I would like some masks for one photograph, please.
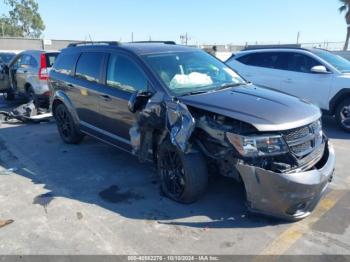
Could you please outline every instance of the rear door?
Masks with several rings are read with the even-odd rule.
[[[101,52],[83,52],[78,59],[75,72],[75,76],[74,80],[67,84],[67,90],[66,92],[71,100],[75,107],[80,120],[82,126],[87,127],[93,127],[98,125],[98,121],[99,117],[98,108],[100,97],[100,95],[97,90],[101,89],[102,73],[102,69],[106,55]]]
[[[121,53],[111,53],[109,57],[106,72],[106,85],[102,86],[100,90],[101,94],[100,98],[100,119],[99,128],[103,129],[109,135],[122,142],[128,144],[130,139],[129,135],[129,131],[136,119],[134,114],[128,110],[128,102],[133,93],[140,91],[147,91],[149,81],[140,65],[133,58]]]

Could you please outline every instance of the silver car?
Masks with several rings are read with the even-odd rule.
[[[25,96],[29,100],[33,100],[36,105],[44,107],[48,106],[49,104],[50,91],[48,85],[48,74],[59,53],[60,52],[50,52],[38,50],[23,51],[15,57],[9,65],[9,82],[10,86],[6,94],[6,98],[10,100],[14,99],[16,95]]]

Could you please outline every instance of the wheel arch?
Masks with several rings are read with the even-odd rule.
[[[334,115],[338,105],[345,99],[349,98],[350,96],[350,88],[346,89],[343,89],[341,90],[331,99],[329,107],[329,111],[331,115]]]
[[[65,105],[72,117],[76,126],[78,126],[80,125],[80,121],[77,113],[75,108],[73,104],[69,98],[64,92],[60,91],[56,91],[53,97],[52,101],[51,108],[53,115],[55,114],[55,110],[59,104],[61,104]]]

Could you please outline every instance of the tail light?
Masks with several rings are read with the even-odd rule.
[[[41,80],[48,80],[48,72],[46,60],[46,56],[45,54],[41,54],[40,61],[39,78]]]

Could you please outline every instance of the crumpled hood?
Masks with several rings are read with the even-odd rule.
[[[179,100],[187,105],[222,115],[251,124],[260,131],[281,131],[295,128],[307,125],[317,120],[321,117],[321,112],[319,108],[309,103],[295,97],[278,92],[252,85],[248,85],[203,94],[180,97]]]

